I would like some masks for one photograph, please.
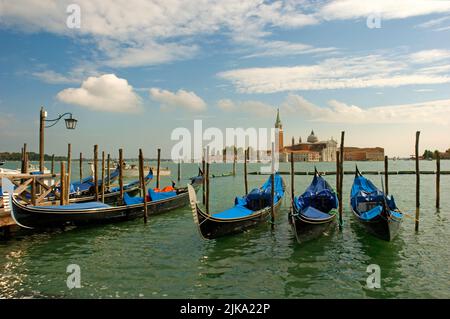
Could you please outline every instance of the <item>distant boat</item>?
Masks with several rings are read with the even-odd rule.
[[[5,163],[5,161],[1,160],[0,161],[0,166],[4,165]]]
[[[136,164],[130,164],[124,163],[123,169],[123,173],[125,177],[138,177],[139,175],[139,166]],[[166,168],[160,167],[160,176],[169,176],[171,175],[171,171],[167,166]],[[148,171],[151,169],[154,173],[156,175],[157,168],[153,166],[144,166],[144,171]],[[112,163],[114,164],[110,165],[110,170],[114,170],[118,167],[118,163]],[[94,164],[93,162],[89,162],[90,168],[93,175],[94,173]],[[100,164],[99,170],[101,170],[101,166]],[[105,167],[105,172],[107,169],[107,167]]]
[[[357,220],[365,227],[367,231],[379,238],[388,241],[392,240],[397,234],[401,223],[403,219],[403,215],[396,205],[394,198],[379,190],[371,181],[367,179],[359,172],[358,168],[356,168],[355,179],[351,191],[351,205],[352,211]]]

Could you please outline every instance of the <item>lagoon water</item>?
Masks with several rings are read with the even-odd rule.
[[[286,219],[289,208],[288,191],[274,229],[265,224],[244,233],[211,241],[201,239],[194,224],[189,206],[163,215],[151,217],[147,226],[140,220],[88,227],[73,227],[42,233],[18,233],[10,239],[0,241],[0,297],[33,298],[347,298],[450,298],[450,175],[441,175],[441,210],[435,208],[435,175],[421,175],[420,231],[415,233],[413,218],[405,218],[398,236],[391,242],[384,242],[369,235],[352,218],[348,202],[353,175],[344,175],[344,225],[342,231],[335,229],[316,240],[298,245]],[[239,164],[237,177],[211,178],[211,210],[218,211],[232,206],[234,197],[243,193],[242,164]],[[391,175],[389,179],[389,190],[395,196],[398,205],[406,214],[415,215],[415,175]],[[66,283],[67,276],[66,269],[69,264],[78,264],[81,269],[81,288],[68,289]],[[381,289],[366,288],[367,268],[372,263],[381,267]],[[414,161],[390,161],[390,170],[414,170]],[[295,187],[297,195],[307,187],[313,177],[296,175]],[[360,162],[360,170],[383,170],[383,162]],[[231,171],[231,164],[211,164],[211,174],[218,174]],[[183,164],[182,175],[187,178],[196,174],[197,164]],[[258,187],[268,176],[249,175],[249,188]],[[296,163],[296,171],[313,170],[314,163]],[[335,171],[335,163],[316,163],[319,170]],[[421,161],[421,170],[435,170],[435,161]],[[375,184],[380,186],[380,175],[367,175]],[[441,161],[442,170],[450,170],[450,161]],[[354,170],[355,162],[345,162],[345,170]],[[170,166],[176,179],[176,165],[163,163],[162,166]],[[335,176],[325,176],[331,185],[335,185]],[[256,171],[260,164],[250,164],[249,171]],[[74,179],[78,177],[76,161],[73,165]],[[289,164],[283,163],[280,170],[289,171]],[[290,177],[286,175],[284,179],[289,190]],[[171,183],[168,178],[162,178],[162,185]],[[14,169],[19,163],[8,163]]]

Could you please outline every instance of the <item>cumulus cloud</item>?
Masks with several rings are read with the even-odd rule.
[[[239,92],[248,93],[269,93],[298,90],[312,90],[381,87],[396,87],[406,85],[450,83],[450,77],[443,66],[424,65],[419,68],[413,66],[414,56],[387,57],[380,54],[372,54],[374,55],[332,58],[325,59],[314,65],[303,65],[283,67],[272,67],[236,69],[218,73],[219,77],[229,81],[236,87]],[[426,59],[427,54],[423,53],[422,59]],[[428,58],[429,63],[433,58]],[[434,59],[437,59],[436,52]]]
[[[436,100],[417,103],[394,105],[385,105],[374,107],[368,107],[353,105],[336,100],[329,100],[325,106],[317,105],[297,94],[289,94],[283,102],[279,106],[282,113],[288,116],[294,115],[307,121],[325,123],[353,124],[357,125],[362,124],[393,124],[416,123],[422,124],[426,123],[431,124],[439,124],[446,125],[450,124],[450,100]],[[218,101],[217,106],[224,111],[248,114],[260,117],[269,117],[273,118],[275,114],[275,107],[259,101],[239,101],[235,102],[228,99]]]
[[[424,64],[436,62],[444,60],[450,60],[450,50],[436,49],[432,49],[430,50],[425,50],[414,53],[410,55],[410,57],[413,63],[422,64]]]
[[[90,77],[83,81],[80,88],[71,88],[65,89],[57,94],[57,98],[61,101],[65,103],[77,105],[97,111],[122,112],[127,113],[133,113],[141,111],[141,99],[135,92],[133,88],[126,79],[119,78],[114,74],[105,74],[98,77]]]
[[[166,110],[173,110],[177,108],[181,108],[193,112],[205,111],[207,107],[205,101],[193,92],[181,89],[176,92],[165,90],[158,88],[151,88],[149,93],[151,98],[156,101],[160,103],[161,109]]]
[[[397,1],[387,0],[366,1],[358,0],[339,0],[335,1],[330,1],[321,8],[318,14],[325,19],[330,20],[337,20],[361,18],[365,18],[375,14],[380,14],[382,19],[403,19],[411,17],[433,14],[444,13],[450,12],[450,1],[432,0],[395,0]]]
[[[177,60],[190,58],[198,52],[199,37],[220,33],[244,46],[246,41],[238,41],[244,35],[251,35],[254,39],[270,35],[272,28],[296,28],[319,23],[318,18],[311,12],[305,12],[303,3],[277,1],[270,3],[258,0],[250,0],[243,2],[239,0],[201,0],[195,1],[173,0],[130,1],[116,0],[105,3],[101,1],[78,0],[77,4],[81,7],[81,28],[74,30],[66,27],[66,7],[74,1],[34,1],[20,2],[0,0],[1,10],[0,26],[8,27],[27,32],[37,32],[44,31],[72,37],[76,39],[88,40],[96,45],[99,53],[98,62],[108,66],[122,67],[139,66],[166,63]]]
[[[268,104],[258,101],[251,100],[245,101],[239,101],[235,102],[229,99],[222,99],[217,102],[218,108],[226,112],[238,112],[243,114],[252,115],[260,117],[274,117],[275,108]]]
[[[227,112],[235,111],[236,109],[236,105],[232,100],[228,99],[222,99],[217,102],[217,105],[219,108],[220,109]]]
[[[314,122],[337,123],[360,124],[375,124],[380,123],[385,124],[418,123],[439,124],[446,125],[450,124],[450,100],[439,100],[408,104],[394,105],[388,105],[364,108],[360,106],[352,105],[335,100],[330,100],[326,107],[321,107],[314,104],[295,94],[290,94],[282,105],[282,110],[288,113],[294,113],[301,117]]]

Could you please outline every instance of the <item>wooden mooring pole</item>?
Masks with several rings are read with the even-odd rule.
[[[37,192],[36,176],[33,176],[31,187],[31,202],[33,206],[36,206],[36,202]]]
[[[105,194],[105,153],[106,152],[102,151],[102,162],[101,179],[102,182],[101,187],[101,195],[102,201],[104,204],[105,200],[104,198]]]
[[[82,181],[83,177],[83,157],[81,152],[80,151],[79,166],[79,172],[80,182]]]
[[[27,143],[24,143],[24,145],[22,151],[22,166],[21,173],[27,173],[28,171],[27,154]]]
[[[293,207],[295,200],[295,194],[294,185],[295,177],[294,179],[295,174],[294,161],[294,153],[292,152],[290,153],[291,169],[291,201],[292,207]]]
[[[51,165],[51,174],[53,175],[55,171],[54,168],[55,168],[54,163],[55,165],[55,156],[56,155],[52,154]]]
[[[66,171],[65,164],[67,164],[63,161],[61,161],[60,164],[60,205],[65,205],[65,200],[66,180]]]
[[[98,179],[98,145],[94,145],[94,179],[95,197],[94,197],[96,202],[97,201],[99,200]]]
[[[237,156],[237,152],[236,145],[234,145],[233,150],[233,176],[236,176],[236,166]]]
[[[339,189],[340,183],[340,152],[338,149],[336,152],[336,192],[338,196],[338,200],[339,199],[340,193]]]
[[[389,193],[388,173],[388,156],[386,155],[384,159],[384,168],[385,182],[384,180],[385,188],[385,194],[388,195]]]
[[[206,156],[206,212],[209,216],[210,210],[209,212],[209,207],[210,189],[210,183],[209,178],[210,172],[209,153],[209,147],[207,147]]]
[[[181,159],[179,159],[177,166],[177,178],[178,184],[181,180]]]
[[[143,198],[144,218],[144,222],[146,225],[148,218],[148,213],[146,201],[146,188],[144,172],[144,158],[143,154],[142,149],[139,149],[139,173],[140,177],[141,189],[143,194]]]
[[[202,160],[202,170],[203,174],[202,183],[202,204],[205,205],[206,203],[206,170],[205,153],[205,149],[203,149]]]
[[[342,130],[341,135],[340,153],[339,168],[340,173],[339,182],[339,194],[340,192],[339,199],[339,224],[340,228],[342,228],[343,222],[343,184],[344,170],[343,166],[344,158],[344,144],[345,132],[343,131]]]
[[[157,175],[156,188],[158,188],[159,190],[160,184],[160,170],[161,150],[162,149],[158,148],[157,153]]]
[[[248,149],[244,150],[244,178],[245,194],[248,195],[248,186],[247,167],[247,163]]]
[[[440,208],[440,155],[439,151],[436,151],[436,208]]]
[[[275,217],[275,212],[274,208],[275,202],[274,204],[275,194],[275,149],[275,145],[276,144],[272,143],[272,150],[271,173],[271,216],[272,228],[274,227]]]
[[[124,193],[123,186],[123,150],[121,149],[119,149],[119,179],[120,197],[120,204],[123,204]]]
[[[107,189],[109,192],[110,186],[110,155],[108,152],[107,159]]]
[[[415,159],[416,179],[416,206],[415,227],[415,231],[418,231],[419,229],[420,206],[420,177],[419,156],[419,145],[420,131],[416,131],[415,150]]]
[[[70,192],[71,174],[71,156],[72,154],[71,145],[69,142],[68,147],[67,164],[67,179],[68,191],[66,195],[67,204],[69,202]]]

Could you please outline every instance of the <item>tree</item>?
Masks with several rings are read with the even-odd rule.
[[[433,152],[429,150],[425,150],[423,156],[424,159],[432,159],[434,158],[434,154]]]

